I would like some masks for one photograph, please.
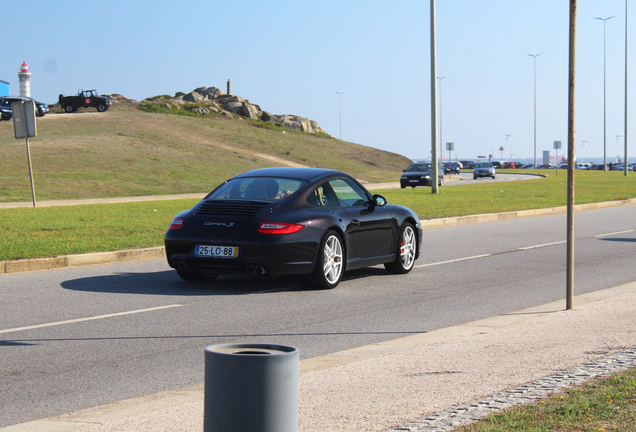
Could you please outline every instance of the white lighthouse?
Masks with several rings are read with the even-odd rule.
[[[30,84],[31,74],[29,71],[29,67],[24,60],[23,63],[20,67],[20,72],[18,73],[19,81],[19,96],[24,97],[30,97]]]

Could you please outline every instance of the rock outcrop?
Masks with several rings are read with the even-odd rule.
[[[145,99],[141,102],[160,102],[171,108],[179,108],[186,109],[199,114],[219,113],[231,118],[238,118],[243,117],[278,124],[287,129],[316,133],[326,133],[315,121],[294,115],[274,115],[261,109],[259,105],[253,104],[239,96],[225,94],[219,89],[215,87],[200,87],[188,93],[177,92],[174,97],[164,95]]]

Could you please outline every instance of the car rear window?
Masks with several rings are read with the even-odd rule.
[[[251,200],[259,200],[274,201],[284,199],[292,195],[308,182],[300,180],[285,178],[261,177],[247,177],[234,179],[218,188],[205,198],[208,200],[216,199]]]

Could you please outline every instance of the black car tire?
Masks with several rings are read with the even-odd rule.
[[[494,176],[493,174],[492,179],[495,179],[495,175]]]
[[[213,282],[218,276],[218,274],[206,272],[202,270],[178,269],[176,269],[177,273],[181,279],[190,282]]]
[[[74,106],[70,105],[67,105],[63,107],[63,108],[66,113],[72,113],[76,111],[76,108]]]
[[[393,262],[385,263],[384,266],[389,273],[398,274],[405,274],[411,271],[414,265],[417,249],[417,236],[411,223],[406,222],[401,227],[396,248],[395,259]]]
[[[328,230],[323,237],[318,252],[314,268],[310,274],[306,275],[302,275],[300,279],[303,286],[313,289],[333,289],[338,285],[344,272],[344,259],[345,255],[342,241],[339,235],[333,230]]]
[[[107,111],[108,107],[104,104],[100,104],[97,106],[97,110],[100,112],[104,112]]]

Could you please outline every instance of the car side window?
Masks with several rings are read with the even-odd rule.
[[[369,198],[363,189],[354,182],[346,178],[338,178],[327,181],[333,190],[341,206],[346,207],[367,207],[369,204]]]
[[[327,181],[315,189],[310,193],[307,199],[308,203],[313,206],[328,207],[338,207],[339,203],[338,199],[331,186]]]

